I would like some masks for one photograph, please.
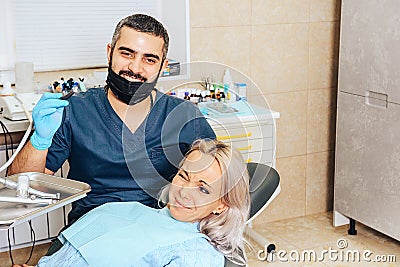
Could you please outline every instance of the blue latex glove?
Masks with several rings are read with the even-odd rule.
[[[64,107],[70,103],[68,101],[58,99],[63,95],[60,93],[44,93],[44,94],[33,109],[32,113],[32,117],[34,122],[35,130],[33,134],[30,139],[31,143],[33,147],[39,150],[45,150],[50,147],[54,135],[57,130],[60,126],[62,121],[62,116]]]

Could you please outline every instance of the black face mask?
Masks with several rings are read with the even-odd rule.
[[[154,89],[157,82],[158,76],[151,82],[145,82],[129,81],[117,74],[109,67],[108,70],[108,74],[106,82],[108,86],[113,93],[117,98],[123,102],[128,105],[134,105],[142,101],[148,97]]]

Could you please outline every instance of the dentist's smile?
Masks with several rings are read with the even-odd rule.
[[[123,77],[127,80],[131,82],[145,82],[144,79],[139,79],[134,77],[127,74],[124,74],[120,76]]]

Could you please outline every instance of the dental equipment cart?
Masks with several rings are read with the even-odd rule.
[[[57,216],[49,217],[47,213],[62,211],[66,205],[84,197],[91,190],[88,184],[72,180],[36,172],[29,172],[12,175],[4,178],[0,178],[0,239],[3,241],[1,247],[7,246],[7,243],[3,244],[8,238],[8,229],[12,229],[13,233],[10,235],[11,241],[11,245],[25,244],[33,241],[27,222],[31,220],[31,224],[35,231],[35,240],[39,241],[57,236],[58,232],[65,223],[64,216]],[[50,227],[46,229],[40,226],[48,224],[55,224],[54,230],[49,232]],[[54,219],[59,217],[58,221]]]

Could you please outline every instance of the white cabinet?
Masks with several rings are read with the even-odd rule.
[[[272,121],[266,121],[257,126],[250,123],[242,123],[238,125],[228,125],[224,128],[216,126],[212,126],[217,136],[217,139],[230,144],[240,151],[243,157],[246,162],[257,162],[266,164],[271,166],[275,165],[274,157],[275,145],[275,134],[274,134]]]
[[[275,153],[276,145],[275,120],[281,115],[277,112],[261,108],[246,102],[226,103],[227,106],[233,107],[239,111],[231,116],[224,114],[218,114],[218,113],[206,108],[206,104],[200,105],[200,109],[207,119],[214,131],[218,140],[225,142],[233,146],[240,151],[243,157],[246,162],[254,162],[263,163],[275,168]]]

